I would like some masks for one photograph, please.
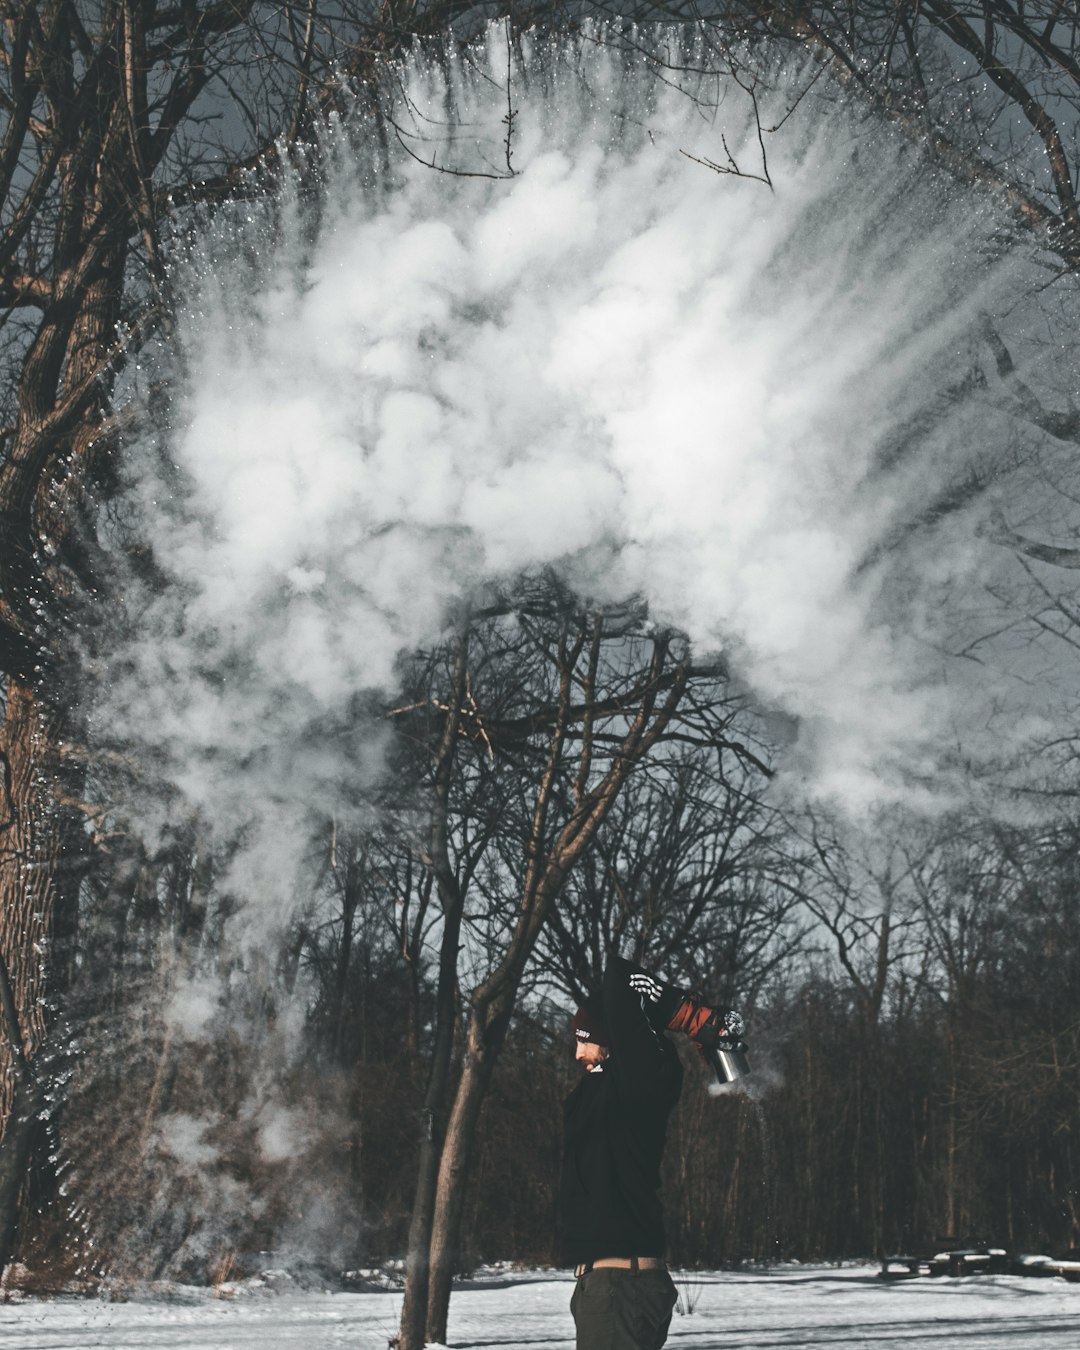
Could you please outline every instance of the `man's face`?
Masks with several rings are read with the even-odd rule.
[[[584,1063],[587,1069],[594,1068],[608,1058],[609,1052],[608,1048],[591,1041],[576,1040],[575,1059]]]

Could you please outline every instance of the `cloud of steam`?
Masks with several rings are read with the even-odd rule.
[[[507,86],[507,53],[497,30],[471,63],[410,64],[394,114],[401,132],[381,148],[370,124],[341,128],[325,145],[318,207],[286,190],[274,207],[231,207],[176,273],[183,389],[171,436],[133,448],[128,513],[175,584],[140,603],[139,641],[120,652],[97,716],[155,748],[176,786],[219,821],[250,826],[243,886],[268,895],[287,883],[288,824],[300,806],[334,806],[378,769],[379,733],[350,716],[359,693],[392,687],[398,654],[439,635],[450,604],[492,579],[551,564],[591,595],[645,594],[656,618],[685,628],[701,653],[722,649],[761,701],[800,719],[795,760],[815,787],[856,805],[932,771],[938,741],[972,727],[973,674],[944,655],[966,604],[996,564],[963,510],[913,529],[953,481],[1011,463],[1011,424],[989,400],[955,393],[975,361],[981,315],[999,316],[1013,340],[1023,331],[1032,263],[999,259],[1000,217],[989,204],[947,187],[912,147],[819,90],[785,120],[803,77],[779,70],[760,107],[772,183],[716,172],[700,160],[765,173],[751,101],[727,78],[701,80],[692,96],[598,45],[546,50],[537,38]],[[512,176],[506,174],[507,98],[513,107]]]
[[[159,1135],[162,1148],[181,1165],[198,1170],[217,1160],[218,1152],[216,1148],[205,1141],[206,1123],[198,1118],[182,1113],[175,1113],[164,1118],[159,1125]]]

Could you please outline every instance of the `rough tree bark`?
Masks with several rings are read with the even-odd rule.
[[[0,473],[0,527],[5,540],[0,559],[0,605],[8,638],[7,679],[0,747],[7,775],[7,820],[0,847],[0,952],[8,969],[18,1030],[9,1023],[7,1043],[0,1050],[0,1082],[13,1072],[19,1036],[26,1061],[23,1084],[34,1074],[33,1061],[46,1038],[46,1005],[66,990],[76,925],[79,866],[85,838],[76,821],[82,774],[62,752],[71,733],[71,688],[58,671],[56,646],[46,638],[46,603],[63,605],[71,581],[48,562],[61,548],[69,525],[58,502],[86,470],[101,409],[97,377],[118,319],[117,260],[121,252],[106,225],[100,245],[63,272],[57,282],[58,302],[32,345],[23,371],[18,416],[11,452]],[[0,1090],[0,1151],[12,1153],[11,1167],[25,1169],[39,1125],[38,1099]],[[19,1187],[0,1187],[0,1268],[13,1248],[17,1223]],[[91,233],[103,227],[97,215],[109,209],[95,200],[81,205],[86,215],[72,226]]]
[[[157,296],[160,277],[153,179],[177,130],[212,74],[206,60],[214,39],[243,23],[252,0],[171,9],[134,0],[108,0],[90,30],[74,0],[0,0],[0,98],[7,116],[0,141],[0,204],[5,231],[0,242],[0,307],[19,316],[15,382],[11,425],[0,430],[0,664],[5,683],[0,748],[5,776],[5,822],[0,833],[0,945],[10,997],[0,1055],[0,1267],[10,1255],[16,1232],[19,1200],[38,1116],[35,1062],[48,1032],[46,1008],[68,979],[84,833],[79,826],[81,772],[66,751],[77,701],[69,632],[73,603],[93,586],[94,535],[79,511],[89,483],[100,476],[110,444],[105,419],[116,359],[130,241],[140,240],[148,256],[150,291]],[[161,76],[149,98],[154,68]]]
[[[462,635],[457,642],[449,701],[435,760],[429,853],[425,860],[434,876],[443,918],[430,1071],[422,1108],[422,1122],[415,1193],[408,1237],[405,1293],[402,1307],[400,1346],[422,1346],[429,1290],[431,1231],[435,1212],[436,1192],[450,1082],[458,979],[457,970],[464,897],[449,858],[448,802],[458,744],[461,712],[465,696],[468,664],[467,635]]]
[[[41,747],[48,742],[48,728],[41,728],[33,693],[24,686],[10,685],[3,724],[4,820],[0,841],[0,997],[2,1044],[0,1048],[0,1225],[0,1271],[5,1267],[15,1244],[19,1196],[33,1149],[44,1094],[34,1060],[47,1032],[41,993],[46,984],[45,943],[50,930],[54,899],[55,831],[51,828],[49,793],[40,773]]]

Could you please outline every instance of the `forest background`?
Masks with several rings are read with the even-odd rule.
[[[287,829],[303,864],[288,904],[248,942],[243,858],[253,829],[194,799],[86,692],[169,582],[165,543],[127,528],[128,448],[181,422],[170,377],[136,378],[147,352],[167,348],[175,321],[173,259],[230,204],[271,200],[282,181],[319,178],[319,127],[360,105],[372,140],[398,134],[399,60],[417,45],[455,50],[495,17],[511,67],[526,29],[579,34],[582,7],[339,6],[46,0],[3,6],[3,447],[0,465],[0,663],[3,667],[0,1001],[4,1041],[0,1115],[0,1259],[54,1285],[68,1279],[220,1279],[266,1252],[340,1271],[408,1256],[402,1350],[444,1338],[451,1277],[482,1258],[551,1261],[561,1099],[574,1079],[568,1030],[572,1005],[595,991],[610,947],[748,1016],[758,1085],[752,1096],[710,1096],[694,1058],[668,1150],[666,1191],[673,1259],[683,1264],[864,1255],[950,1236],[1061,1250],[1078,1243],[1080,1005],[1074,700],[1063,694],[1053,727],[976,764],[954,756],[948,804],[852,817],[827,798],[774,787],[800,746],[798,719],[757,700],[722,655],[703,656],[675,625],[658,626],[641,597],[590,599],[549,566],[500,577],[449,610],[439,634],[396,660],[391,695],[364,687],[317,735],[345,748],[336,809],[273,815],[261,829]],[[1080,256],[1076,193],[1080,20],[1055,0],[830,4],[736,0],[703,11],[659,6],[610,21],[604,40],[666,81],[672,73],[630,19],[677,21],[756,108],[768,79],[747,52],[796,53],[806,100],[829,91],[916,145],[934,171],[1000,204],[1002,246],[1039,249],[1047,307],[1071,285]],[[1048,323],[1058,385],[1029,378],[991,318],[953,391],[988,390],[1038,491],[1011,514],[984,466],[954,465],[902,527],[903,548],[931,548],[930,529],[962,515],[1011,568],[992,620],[1060,671],[1077,648],[1075,490],[1066,469],[1080,439],[1071,345]],[[768,181],[763,123],[760,163],[712,162],[703,171]],[[890,448],[894,466],[934,433],[924,422]],[[504,168],[512,173],[515,106],[508,75]],[[286,761],[280,806],[306,789]],[[379,772],[364,758],[378,724]]]

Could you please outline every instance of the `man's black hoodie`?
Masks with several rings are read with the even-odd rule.
[[[663,1256],[666,1247],[660,1196],[660,1170],[668,1117],[681,1092],[682,1070],[675,1048],[662,1034],[668,1000],[646,1005],[629,984],[629,976],[641,969],[618,956],[610,958],[603,985],[603,1019],[610,1043],[610,1055],[599,1070],[585,1073],[564,1104],[564,1150],[559,1199],[561,1262],[569,1267],[609,1256]]]

